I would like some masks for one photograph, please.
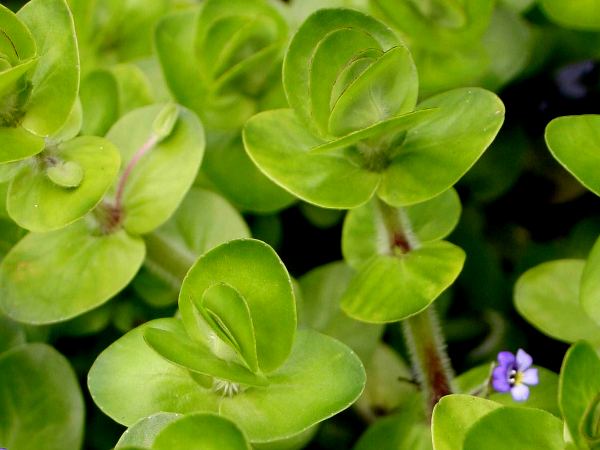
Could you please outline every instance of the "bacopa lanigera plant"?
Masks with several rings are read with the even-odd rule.
[[[600,447],[600,218],[598,211],[600,188],[600,1],[531,0],[15,0],[0,6],[0,450],[301,450],[591,450]]]

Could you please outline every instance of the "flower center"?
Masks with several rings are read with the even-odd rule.
[[[522,384],[523,374],[519,371],[515,369],[511,369],[509,373],[508,380],[512,388],[513,387]]]

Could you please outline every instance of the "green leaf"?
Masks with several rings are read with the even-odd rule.
[[[64,161],[50,167],[46,170],[46,174],[53,183],[61,187],[68,188],[75,188],[79,186],[83,180],[84,172],[81,166],[72,161]]]
[[[299,323],[301,327],[309,327],[339,340],[354,350],[363,361],[369,361],[383,332],[383,327],[379,325],[366,324],[348,317],[340,308],[340,301],[355,272],[343,262],[335,262],[313,269],[299,279],[303,302],[299,302]]]
[[[469,395],[455,394],[443,397],[434,408],[432,422],[432,429],[433,445],[436,450],[462,450],[467,435],[471,427],[481,418],[485,416],[494,410],[501,408],[501,405],[493,401]]]
[[[142,234],[150,232],[166,221],[178,207],[193,182],[203,157],[205,140],[202,125],[193,113],[186,109],[180,107],[179,118],[172,133],[165,139],[154,143],[148,152],[139,161],[128,176],[123,192],[122,204],[125,212],[124,227],[129,233]],[[127,114],[114,125],[107,135],[107,139],[114,143],[121,152],[122,158],[121,175],[132,160],[137,151],[156,138],[152,128],[154,122],[163,109],[163,105],[154,105],[135,110]]]
[[[200,255],[223,243],[233,239],[249,237],[250,233],[248,227],[238,212],[218,194],[193,187],[187,194],[180,206],[171,218],[157,230],[144,236],[147,252],[144,267],[134,282],[134,288],[149,303],[162,305],[176,302],[182,280],[189,269]]]
[[[364,393],[355,406],[367,416],[379,415],[409,408],[419,388],[408,380],[413,379],[413,374],[409,366],[393,348],[383,342],[379,342],[370,359],[366,360],[367,382]],[[421,414],[424,413],[422,396],[417,395]]]
[[[0,305],[8,316],[18,321],[35,324],[49,323],[67,320],[101,305],[114,296],[128,284],[143,262],[145,251],[141,238],[131,236],[122,230],[112,234],[103,235],[96,232],[83,221],[78,221],[70,226],[50,233],[30,233],[11,250],[0,265]]]
[[[119,165],[119,154],[113,145],[105,139],[96,137],[79,137],[61,144],[54,148],[48,149],[30,164],[26,165],[13,179],[9,187],[7,208],[10,215],[21,227],[38,232],[48,231],[61,228],[79,219],[95,207],[100,201],[114,181]],[[69,188],[68,183],[77,181],[81,176],[80,184]],[[72,174],[59,172],[68,168]],[[61,176],[58,184],[52,179]],[[68,179],[71,175],[75,176],[72,180]]]
[[[353,268],[358,268],[374,256],[380,254],[390,253],[390,237],[386,227],[386,222],[382,212],[376,200],[373,200],[363,206],[353,209],[347,214],[342,231],[342,251],[345,259]],[[455,190],[451,189],[428,201],[403,208],[394,212],[398,221],[406,228],[405,232],[413,236],[420,242],[432,242],[442,239],[451,233],[457,224],[461,213],[460,201]]]
[[[173,364],[193,372],[214,377],[218,379],[251,386],[263,387],[269,384],[265,377],[258,376],[239,364],[221,359],[216,356],[206,347],[197,342],[190,340],[179,320],[175,319],[163,319],[160,328],[148,327],[144,332],[144,338],[147,344],[161,356]]]
[[[289,103],[304,125],[311,127],[313,132],[318,133],[318,128],[313,124],[312,111],[316,109],[311,98],[311,80],[312,60],[314,51],[331,33],[344,28],[356,30],[369,36],[379,46],[370,45],[362,46],[365,50],[375,48],[383,53],[401,44],[398,38],[384,25],[376,20],[359,12],[347,9],[318,10],[306,20],[292,39],[284,61],[283,72],[283,81]],[[322,109],[316,105],[317,110]]]
[[[424,310],[446,289],[451,285],[458,276],[464,264],[465,254],[461,249],[445,241],[439,241],[425,244],[405,254],[397,256],[383,254],[372,258],[359,269],[357,274],[352,280],[341,301],[342,309],[352,317],[366,322],[383,323],[403,320]]]
[[[545,411],[533,409],[512,407],[501,407],[487,414],[481,418],[468,430],[464,442],[463,450],[480,450],[484,448],[491,450],[504,450],[508,448],[517,448],[521,450],[537,450],[541,449],[556,450],[563,450],[565,445],[563,438],[563,422]]]
[[[17,323],[5,317],[0,315],[0,354],[14,347],[22,345],[26,343],[26,339],[25,330]]]
[[[158,433],[164,429],[169,424],[182,417],[180,414],[170,413],[158,413],[147,417],[143,418],[137,422],[125,431],[115,446],[115,450],[119,450],[133,446],[137,446],[147,448],[151,448]]]
[[[87,135],[96,135],[103,136],[118,119],[132,110],[151,104],[153,100],[150,84],[141,70],[132,64],[120,64],[107,69],[97,69],[88,74],[82,81],[80,92],[81,101],[83,106],[83,133]]]
[[[210,133],[205,158],[202,166],[202,170],[221,193],[240,209],[253,212],[266,213],[278,211],[291,205],[297,199],[265,176],[257,167],[245,151],[241,134],[237,131],[233,133]],[[233,173],[235,173],[235,182],[231,182]]]
[[[70,10],[65,0],[30,0],[16,15],[24,22],[31,32],[36,42],[39,59],[32,80],[32,89],[22,124],[25,129],[39,136],[47,136],[59,130],[66,121],[77,98],[79,86],[79,58],[74,25]]]
[[[546,128],[545,135],[546,142],[550,151],[557,161],[586,187],[597,195],[600,195],[600,179],[597,175],[595,168],[600,165],[600,139],[597,134],[600,127],[600,115],[581,115],[560,117],[551,121]]]
[[[36,43],[30,31],[24,23],[20,20],[18,16],[5,6],[0,5],[0,28],[6,34],[0,40],[0,54],[9,59],[25,61],[36,56]]]
[[[394,414],[383,418],[377,421],[366,430],[352,450],[397,450],[401,449],[422,450],[432,450],[432,444],[430,428],[426,421],[422,400],[419,396],[413,396],[412,401]]]
[[[330,133],[336,136],[343,136],[349,133],[363,129],[383,121],[412,111],[416,105],[418,90],[417,72],[409,52],[404,46],[398,46],[387,51],[365,70],[347,87],[336,101],[331,111],[328,128]]]
[[[421,202],[434,197],[445,191],[460,179],[479,158],[494,139],[504,121],[504,107],[500,99],[491,92],[476,88],[460,88],[432,97],[419,104],[418,109],[435,109],[434,113],[429,119],[411,128],[407,133],[405,140],[385,172],[377,193],[386,203],[396,206],[408,205]]]
[[[212,328],[220,338],[229,341],[251,371],[255,373],[258,371],[258,364],[255,333],[250,310],[245,298],[234,288],[225,283],[213,285],[205,290],[200,300],[195,302],[196,306],[206,321],[214,324]]]
[[[556,339],[566,342],[571,343],[584,339],[600,343],[600,326],[592,320],[580,303],[580,283],[584,272],[585,260],[556,260],[539,265],[524,273],[517,282],[514,295],[515,307],[522,316],[540,331]]]
[[[94,400],[103,411],[118,422],[130,425],[142,418],[160,411],[181,413],[202,412],[216,412],[238,424],[252,443],[270,442],[293,436],[346,408],[360,395],[365,381],[364,370],[358,359],[347,347],[335,340],[311,331],[299,331],[292,352],[284,365],[269,375],[270,385],[264,388],[249,388],[232,397],[227,397],[203,387],[192,378],[189,372],[166,361],[146,345],[143,339],[144,330],[148,327],[159,327],[163,320],[149,322],[127,334],[106,349],[98,358],[92,367],[88,379],[88,384]]]
[[[594,329],[595,333],[587,335],[579,334],[579,338],[588,340],[594,343],[599,342],[600,338],[600,285],[598,279],[600,275],[600,239],[598,239],[591,250],[580,278],[581,282],[579,296],[580,303],[588,317],[591,317],[595,323]],[[580,330],[585,322],[575,322]]]
[[[216,415],[208,414],[194,414],[180,418],[169,424],[159,433],[154,442],[151,450],[168,450],[177,449],[198,450],[247,450],[251,449],[242,431],[232,422]]]
[[[277,255],[268,245],[256,240],[240,239],[219,246],[202,256],[190,270],[184,280],[179,299],[179,307],[186,330],[193,339],[206,343],[207,337],[198,326],[194,303],[205,295],[205,291],[216,284],[226,283],[236,289],[246,300],[254,327],[259,368],[267,373],[279,367],[289,355],[295,335],[296,321],[295,301],[290,278],[283,264]]]
[[[600,29],[600,1],[596,0],[579,0],[577,3],[565,2],[558,0],[540,0],[541,7],[551,20],[566,28],[571,28],[581,30],[588,30],[595,31]]]
[[[303,200],[326,207],[337,208],[349,208],[358,206],[369,200],[377,188],[380,178],[378,173],[365,170],[348,157],[353,150],[342,148],[324,153],[309,151],[327,143],[313,135],[306,129],[292,110],[275,110],[256,114],[246,124],[243,135],[246,150],[253,161],[264,173],[276,183]],[[351,186],[351,189],[339,189],[340,185]]]
[[[51,347],[44,344],[30,344],[14,348],[0,355],[0,407],[3,412],[0,424],[0,443],[12,450],[42,449],[47,450],[77,450],[81,448],[83,434],[84,404],[82,394],[75,374],[66,359]]]
[[[594,412],[593,408],[597,405],[600,394],[600,379],[597,375],[600,371],[600,359],[595,349],[584,340],[573,345],[566,354],[561,369],[559,391],[559,404],[567,427],[573,440],[579,448],[585,448],[599,437],[596,430],[597,422],[590,427],[588,422],[590,413]]]
[[[12,128],[0,127],[0,164],[9,163],[23,160],[39,153],[44,149],[45,145],[44,139],[33,134],[20,127],[16,128]]]

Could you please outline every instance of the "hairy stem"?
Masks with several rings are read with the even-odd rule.
[[[410,352],[412,366],[424,396],[427,415],[430,419],[434,407],[441,397],[452,393],[452,372],[446,350],[445,342],[441,332],[435,309],[432,305],[425,311],[402,322],[405,339]],[[420,243],[412,228],[409,217],[404,209],[393,207],[378,199],[378,206],[388,237],[389,251],[401,258],[405,254],[419,247]]]

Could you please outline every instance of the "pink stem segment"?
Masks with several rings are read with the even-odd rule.
[[[155,147],[159,140],[159,137],[155,134],[153,134],[136,152],[131,159],[120,178],[117,189],[115,200],[115,208],[119,211],[121,210],[124,191],[127,181],[133,170],[140,160]]]

